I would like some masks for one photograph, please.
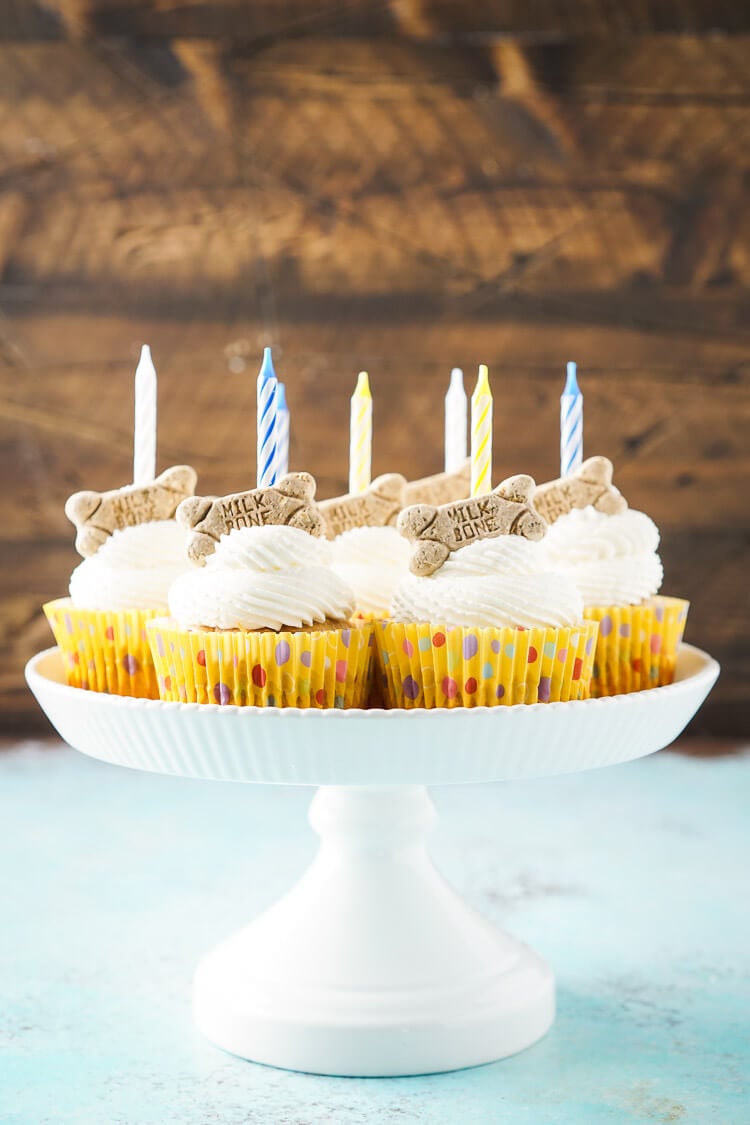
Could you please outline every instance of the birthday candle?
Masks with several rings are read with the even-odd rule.
[[[493,402],[488,379],[488,367],[480,364],[477,383],[471,399],[471,497],[490,493],[492,486],[492,448]]]
[[[372,400],[367,372],[363,371],[359,373],[356,387],[351,399],[350,428],[350,456],[349,491],[354,494],[364,492],[369,487],[371,480],[372,418]]]
[[[567,379],[561,399],[561,437],[560,441],[561,463],[561,476],[565,477],[575,472],[580,466],[582,461],[583,413],[583,397],[577,384],[575,363],[569,362],[567,366]]]
[[[445,397],[445,436],[444,451],[446,472],[453,472],[459,469],[467,458],[467,417],[468,411],[467,396],[464,388],[463,371],[459,368],[453,368],[451,372],[450,385]]]
[[[290,418],[286,400],[285,383],[279,382],[277,386],[277,479],[288,472],[289,460],[289,438]]]
[[[277,478],[276,428],[277,418],[277,381],[273,366],[270,346],[266,347],[257,381],[257,487],[262,488],[274,485]]]
[[[143,345],[135,374],[134,387],[134,457],[133,482],[137,485],[144,485],[154,480],[156,473],[157,382],[156,370],[151,358],[150,347]]]

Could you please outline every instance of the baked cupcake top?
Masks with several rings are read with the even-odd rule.
[[[551,526],[544,541],[544,547],[552,567],[562,570],[576,582],[586,606],[619,606],[636,604],[657,593],[663,581],[663,567],[657,550],[660,538],[657,526],[645,513],[631,509],[610,516],[589,506],[561,515]]]
[[[332,549],[328,540],[315,537],[295,526],[270,525],[235,528],[220,537],[213,552],[206,557],[204,565],[193,567],[174,582],[169,592],[170,613],[182,628],[242,629],[246,630],[302,628],[326,622],[338,623],[347,620],[355,610],[354,591],[331,569]]]
[[[514,535],[476,541],[456,552],[432,575],[424,577],[409,574],[398,589],[392,602],[392,616],[397,621],[438,623],[450,626],[502,627],[562,627],[579,623],[583,617],[583,601],[572,578],[550,571],[548,560],[540,544]]]
[[[410,553],[409,544],[393,526],[354,528],[343,533],[332,542],[334,571],[353,589],[356,599],[356,609],[358,613],[374,615],[387,615],[396,589],[408,572]]]

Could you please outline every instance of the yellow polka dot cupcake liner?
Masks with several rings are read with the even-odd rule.
[[[510,705],[583,699],[588,697],[598,628],[597,621],[586,621],[572,628],[501,628],[449,627],[433,624],[376,623],[376,642],[383,671],[382,687],[388,706],[399,708],[444,708]]]
[[[370,683],[370,667],[375,644],[371,624],[306,631],[218,631],[180,628],[172,619],[158,618],[149,623],[148,633],[162,700],[240,706],[350,709],[365,707]]]
[[[94,691],[139,698],[159,699],[157,679],[146,630],[148,621],[163,613],[165,609],[101,611],[73,607],[70,598],[62,598],[46,604],[43,608],[61,652],[67,679],[69,685]]]
[[[366,706],[370,709],[380,709],[389,707],[384,693],[385,669],[382,662],[382,653],[379,645],[374,644],[370,673],[370,680]],[[358,615],[353,619],[360,622],[367,621],[373,626],[373,631],[377,630],[378,626],[391,620],[385,613],[379,616],[373,614],[363,615]]]
[[[591,696],[598,697],[629,693],[673,683],[677,656],[683,636],[690,603],[683,599],[664,596],[657,596],[640,605],[620,607],[616,606],[588,607],[584,610],[585,618],[599,622],[599,628],[591,685]]]

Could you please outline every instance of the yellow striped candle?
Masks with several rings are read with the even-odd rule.
[[[367,372],[359,372],[357,385],[351,400],[350,429],[350,454],[349,491],[353,494],[362,493],[369,487],[371,480],[372,423],[372,399]]]
[[[488,379],[488,367],[480,364],[478,379],[471,400],[471,496],[479,496],[490,492],[492,487],[492,451],[493,401]]]

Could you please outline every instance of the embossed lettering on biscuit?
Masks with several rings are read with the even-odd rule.
[[[114,531],[146,522],[171,519],[180,504],[194,492],[198,476],[191,467],[183,465],[167,469],[151,483],[139,486],[131,485],[101,493],[90,491],[82,491],[71,495],[65,505],[65,513],[77,530],[75,547],[84,558],[94,554]]]
[[[535,509],[531,500],[536,486],[532,477],[522,474],[506,479],[489,494],[436,507],[422,504],[403,509],[397,523],[399,532],[415,544],[410,566],[412,573],[423,577],[433,573],[446,561],[450,553],[478,540],[510,534],[520,535],[531,540],[540,540],[546,532],[546,524]]]
[[[325,533],[323,520],[314,501],[316,482],[310,474],[301,472],[288,474],[280,479],[275,486],[251,490],[216,498],[191,498],[182,503],[177,510],[177,521],[188,530],[187,551],[189,558],[198,565],[204,565],[207,556],[213,552],[221,536],[239,528],[270,525],[285,525],[295,527],[321,538]]]
[[[404,505],[404,496],[407,483],[403,475],[394,473],[378,476],[364,493],[344,495],[320,501],[317,506],[324,519],[327,537],[332,539],[348,530],[366,526],[382,526],[395,525],[399,514]]]
[[[534,494],[534,505],[548,523],[552,523],[561,516],[576,508],[582,508],[590,505],[600,512],[613,515],[624,511],[628,506],[626,499],[613,484],[613,464],[607,457],[596,456],[586,460],[574,474],[538,485]]]

